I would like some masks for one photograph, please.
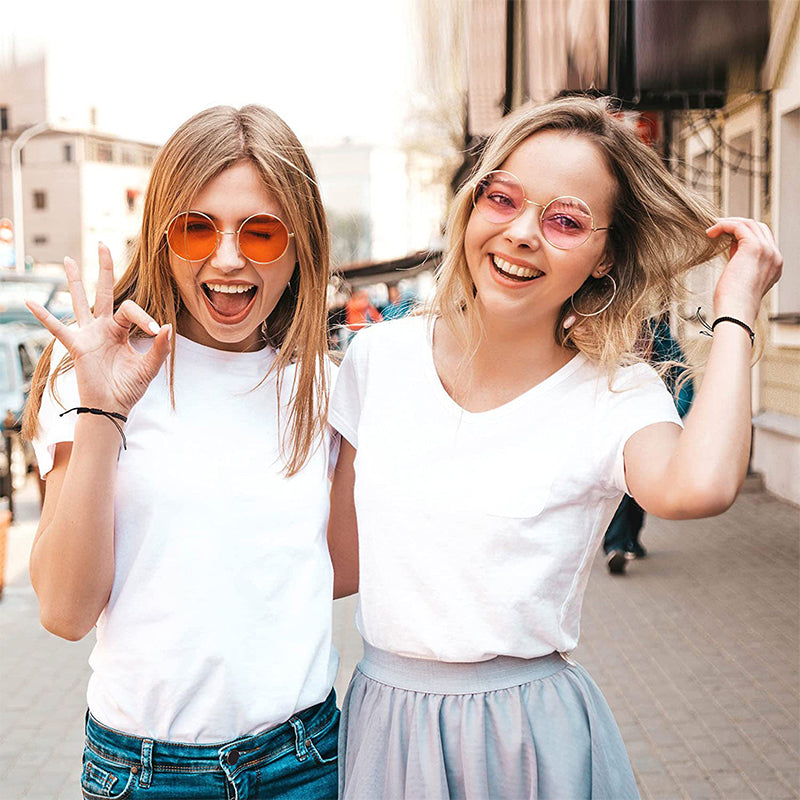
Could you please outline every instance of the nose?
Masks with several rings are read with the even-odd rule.
[[[540,212],[539,207],[533,204],[527,204],[520,215],[507,223],[504,233],[505,238],[514,246],[523,247],[533,250],[540,249],[542,235],[539,216]]]
[[[218,246],[211,258],[210,263],[211,266],[222,271],[231,272],[242,268],[245,264],[245,260],[239,251],[236,233],[220,232],[218,235]]]

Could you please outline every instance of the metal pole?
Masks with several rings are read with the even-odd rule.
[[[15,269],[20,271],[25,269],[25,251],[23,209],[23,199],[21,165],[21,150],[29,140],[40,133],[50,129],[52,125],[46,121],[32,126],[23,131],[12,144],[11,151],[12,192],[13,204],[13,217],[15,244]]]

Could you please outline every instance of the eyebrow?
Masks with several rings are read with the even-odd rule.
[[[219,229],[220,219],[209,212],[194,208],[189,210],[189,214],[193,213],[202,214],[211,219]],[[237,229],[246,220],[253,216],[253,213],[238,219],[235,226]],[[254,213],[258,214],[268,214],[271,212],[261,211]]]

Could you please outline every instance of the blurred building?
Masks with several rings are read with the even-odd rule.
[[[463,43],[427,19],[422,22],[431,52],[448,51],[448,58],[463,63],[463,111],[451,101],[451,114],[463,113],[463,159],[451,178],[453,189],[462,183],[475,162],[482,143],[504,114],[523,105],[544,102],[564,94],[593,92],[615,96],[644,139],[659,151],[668,167],[690,186],[706,194],[725,214],[754,216],[770,223],[786,261],[782,280],[766,299],[769,320],[765,355],[754,371],[754,445],[752,467],[762,474],[769,491],[800,505],[800,213],[800,3],[796,0],[513,0],[438,0],[416,0],[419,15],[430,18],[443,3],[464,32]],[[699,329],[685,320],[700,304],[713,319],[712,296],[718,266],[698,268],[689,286],[699,298],[694,308],[676,309],[675,321],[682,334],[692,339]]]
[[[11,147],[17,136],[35,124],[50,123],[52,127],[31,139],[22,149],[22,179],[25,251],[37,263],[60,263],[66,254],[74,257],[93,281],[96,269],[98,241],[108,245],[117,265],[122,266],[140,226],[143,196],[157,149],[155,145],[124,139],[97,130],[97,109],[83,104],[71,105],[68,91],[58,82],[59,71],[44,57],[31,62],[7,68],[0,74],[0,217],[13,218]]]
[[[436,159],[408,152],[399,148],[343,141],[337,145],[309,147],[309,154],[315,170],[331,230],[334,264],[341,267],[359,263],[393,260],[438,244],[440,224],[446,205],[446,189],[436,178]]]

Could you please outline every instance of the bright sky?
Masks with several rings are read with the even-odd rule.
[[[229,0],[219,3],[124,0],[118,3],[95,0],[25,2],[13,0],[0,13],[0,45],[4,62],[13,44],[18,59],[45,47],[59,68],[59,84],[70,88],[78,105],[97,105],[101,130],[160,144],[184,120],[200,109],[217,104],[242,105],[251,101],[269,106],[283,116],[305,144],[336,143],[346,136],[361,142],[394,142],[400,136],[407,104],[413,47],[409,32],[412,0]]]

